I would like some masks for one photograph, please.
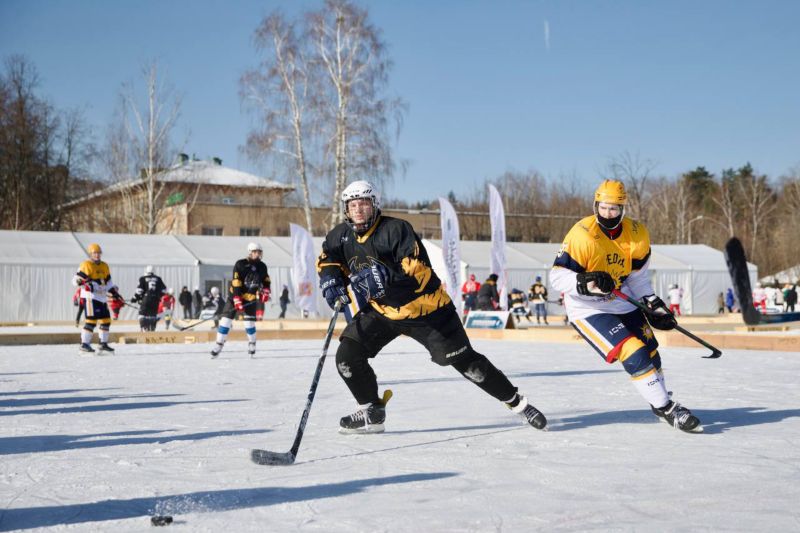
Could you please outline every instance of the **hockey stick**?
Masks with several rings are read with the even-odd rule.
[[[703,346],[711,350],[712,354],[707,356],[703,356],[703,358],[718,358],[723,354],[720,350],[702,339],[698,337],[676,323],[675,329]],[[647,315],[653,315],[652,311],[643,304],[637,300],[616,289],[611,292],[616,296],[630,303],[639,309]]]
[[[133,304],[126,301],[125,301],[123,305],[129,307],[138,311],[141,308],[138,306]]]
[[[290,465],[294,463],[298,452],[310,411],[316,392],[325,360],[327,355],[327,351],[332,338],[336,322],[343,303],[340,301],[335,304],[333,315],[330,321],[324,342],[321,355],[318,362],[308,395],[306,405],[301,417],[294,441],[290,451],[282,453],[259,449],[253,449],[251,452],[251,458],[254,463],[261,465]]]
[[[178,327],[179,332],[180,331],[185,331],[192,328],[204,323],[215,319],[218,318],[218,314],[213,316],[202,320],[188,326]],[[175,321],[177,322],[177,318]]]
[[[740,240],[734,237],[725,244],[725,257],[735,295],[739,303],[744,322],[748,325],[766,324],[787,322],[800,320],[800,312],[794,312],[769,315],[761,313],[754,307],[748,269],[744,250]]]

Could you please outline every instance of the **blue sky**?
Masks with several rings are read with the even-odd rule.
[[[383,195],[410,201],[433,199],[452,190],[458,195],[472,194],[486,178],[494,178],[509,170],[537,170],[553,181],[572,176],[591,190],[610,159],[626,151],[657,162],[656,173],[671,177],[702,164],[714,173],[749,162],[758,170],[777,178],[800,163],[800,1],[681,1],[669,2],[621,1],[361,1],[382,33],[394,65],[389,90],[410,106],[395,154],[411,162],[405,177],[399,176]],[[322,5],[322,1],[194,1],[2,0],[0,4],[0,56],[21,52],[34,62],[42,79],[41,92],[60,108],[83,106],[99,140],[112,114],[121,83],[136,78],[143,64],[155,58],[184,101],[176,141],[187,138],[186,151],[202,158],[219,156],[230,166],[267,175],[270,171],[248,161],[240,152],[251,121],[240,109],[238,77],[258,61],[250,40],[259,18],[279,7],[290,15]]]

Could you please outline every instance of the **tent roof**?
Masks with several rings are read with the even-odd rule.
[[[87,233],[74,233],[75,238],[84,250],[90,243],[99,243],[103,251],[103,260],[110,264],[151,265],[196,265],[196,259],[189,250],[180,245],[175,236],[167,235],[122,234]]]
[[[188,236],[178,236],[174,237],[193,254],[204,265],[222,265],[232,267],[236,260],[247,257],[247,246],[251,241],[262,245],[264,252],[264,261],[268,267],[291,267],[293,263],[291,254],[269,237],[251,237],[201,236],[192,235]]]
[[[89,257],[85,250],[70,232],[63,232],[17,231],[0,230],[0,263],[11,264],[30,264],[34,263],[49,264],[60,264],[77,265]]]

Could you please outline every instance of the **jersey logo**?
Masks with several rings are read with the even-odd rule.
[[[617,265],[623,269],[625,265],[625,258],[621,256],[617,253],[616,253],[606,255],[607,265]]]

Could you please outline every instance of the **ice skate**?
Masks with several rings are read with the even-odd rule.
[[[692,414],[690,410],[671,400],[667,405],[662,408],[656,408],[651,406],[653,413],[662,420],[676,428],[686,432],[698,433],[703,432],[703,428],[698,418]]]
[[[385,406],[380,403],[372,403],[358,410],[352,414],[341,418],[339,432],[345,434],[356,434],[379,433],[384,432],[385,412]]]
[[[537,429],[546,429],[547,420],[545,416],[537,409],[533,405],[529,403],[526,397],[517,394],[515,398],[512,402],[507,402],[507,406],[514,412],[525,418],[530,425]]]
[[[99,352],[108,352],[108,354],[112,354],[115,352],[114,348],[110,347],[110,346],[107,342],[103,342],[99,344],[98,349]]]
[[[251,359],[255,357],[256,349],[256,342],[254,341],[248,343],[248,353]]]
[[[211,353],[210,351],[212,359],[217,358],[217,357],[220,353],[222,350],[224,343],[220,343],[218,341],[213,349],[212,347]]]
[[[82,343],[79,348],[79,354],[81,355],[85,355],[93,353],[95,353],[95,350],[87,343]]]

